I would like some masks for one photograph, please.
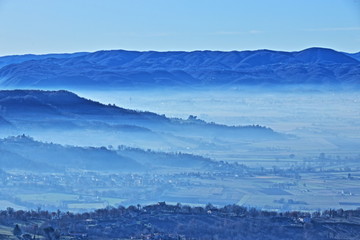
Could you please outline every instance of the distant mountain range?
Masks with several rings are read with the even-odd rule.
[[[30,87],[101,87],[105,88],[124,87],[151,87],[174,86],[186,87],[191,86],[197,87],[210,86],[260,85],[309,84],[341,84],[358,85],[360,77],[360,53],[351,54],[323,48],[310,48],[296,52],[287,52],[264,50],[222,52],[218,51],[168,52],[160,52],[150,51],[144,52],[117,50],[86,53],[35,55],[24,55],[0,57],[0,87],[17,87],[21,88]]]

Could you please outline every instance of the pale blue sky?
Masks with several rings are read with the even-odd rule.
[[[331,48],[342,51],[355,52],[360,51],[360,0],[354,0],[95,0],[0,0],[0,55],[32,53],[49,53],[87,51],[93,51],[105,49],[150,50],[164,51],[169,50],[243,50],[266,49],[295,51],[314,46]]]

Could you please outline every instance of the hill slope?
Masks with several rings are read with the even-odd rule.
[[[187,154],[176,154],[146,151],[138,149],[123,147],[116,150],[110,150],[104,147],[89,147],[65,146],[57,144],[40,142],[24,135],[15,137],[11,137],[0,139],[0,161],[2,169],[17,169],[37,171],[63,171],[67,169],[78,169],[104,171],[127,172],[138,172],[164,168],[181,167],[193,169],[207,169],[215,164],[209,159],[198,156]]]
[[[231,142],[252,142],[285,139],[285,135],[275,132],[270,128],[259,126],[229,126],[213,123],[209,123],[192,116],[187,119],[168,118],[164,115],[159,115],[154,113],[137,111],[121,108],[114,105],[106,105],[80,97],[73,93],[65,91],[17,90],[2,90],[0,94],[0,102],[1,116],[5,119],[3,124],[13,129],[11,135],[25,134],[49,141],[75,145],[90,146],[124,145],[143,148],[158,149],[172,151],[183,151],[187,149],[200,148],[213,149],[217,146],[208,147],[209,144],[218,144],[225,147]]]

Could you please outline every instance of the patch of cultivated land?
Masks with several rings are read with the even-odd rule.
[[[335,208],[352,209],[360,207],[360,172],[353,169],[331,170],[318,168],[311,171],[294,172],[292,169],[284,170],[280,168],[268,169],[254,169],[252,174],[242,174],[234,172],[222,173],[184,173],[145,175],[113,175],[111,184],[105,174],[88,173],[96,180],[92,181],[91,178],[82,184],[69,185],[65,192],[58,187],[55,180],[50,184],[44,183],[40,187],[38,182],[35,189],[31,181],[17,185],[15,180],[7,182],[0,187],[2,201],[5,205],[18,209],[35,209],[39,207],[46,209],[58,209],[80,211],[95,209],[110,206],[137,204],[149,204],[160,201],[175,203],[179,202],[194,205],[212,203],[216,205],[237,204],[250,207],[257,207],[262,209],[281,210],[312,210]],[[60,174],[55,178],[60,179],[67,178]]]

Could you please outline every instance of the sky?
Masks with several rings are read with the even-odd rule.
[[[57,53],[105,50],[111,49],[168,51],[219,50],[223,51],[267,49],[289,51],[297,51],[311,47],[322,47],[331,48],[339,51],[360,52],[360,0],[0,0],[0,55]]]

